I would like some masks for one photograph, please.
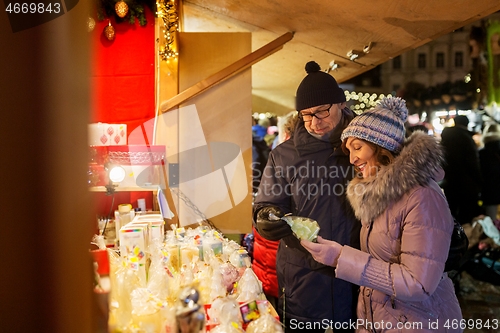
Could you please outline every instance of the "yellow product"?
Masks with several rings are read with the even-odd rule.
[[[132,311],[132,322],[133,327],[137,327],[143,332],[161,332],[162,320],[161,312],[157,309],[156,311],[151,313],[145,314],[136,314]]]
[[[174,271],[174,273],[178,273],[180,268],[180,246],[178,245],[167,245],[165,248],[169,254],[169,265]]]
[[[143,288],[138,288],[131,292],[130,296],[132,308],[132,327],[137,327],[143,332],[161,332],[162,316],[160,310],[163,304],[147,289]]]
[[[199,258],[199,254],[200,252],[198,248],[194,245],[184,245],[180,247],[181,264],[190,266],[193,261],[198,262]]]
[[[251,322],[248,326],[246,330],[247,333],[258,333],[262,332],[271,333],[283,333],[282,327],[279,321],[274,318],[271,314],[267,313],[259,318]]]
[[[112,297],[110,306],[110,310],[113,314],[113,317],[116,321],[116,327],[120,329],[126,328],[130,325],[132,318],[131,319],[132,305],[130,295],[137,289],[141,288],[141,283],[136,271],[125,265],[116,270],[116,274],[114,290],[112,293]]]

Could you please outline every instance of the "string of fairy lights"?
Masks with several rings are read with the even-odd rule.
[[[164,44],[160,44],[159,51],[159,55],[162,61],[167,61],[167,64],[170,59],[176,60],[178,55],[174,47],[174,33],[179,30],[179,23],[178,16],[175,4],[175,0],[156,0],[157,8],[157,15],[163,22],[163,30]]]
[[[354,91],[350,92],[346,89],[344,92],[346,96],[346,102],[352,101],[353,104],[349,106],[355,113],[359,114],[365,111],[376,106],[377,102],[385,97],[392,97],[391,93],[387,95],[383,94],[379,94],[373,93],[372,94],[359,92],[359,93]]]
[[[349,92],[348,90],[345,90],[346,101],[352,103],[348,103],[351,110],[357,114],[360,114],[367,110],[372,108],[376,106],[377,102],[385,97],[392,97],[392,94],[383,94],[354,92],[356,91]],[[261,119],[278,117],[273,113],[267,112],[265,113],[254,113],[253,116],[256,120]]]

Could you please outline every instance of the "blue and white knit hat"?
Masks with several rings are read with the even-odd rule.
[[[342,141],[350,137],[354,137],[368,141],[380,146],[392,152],[400,152],[405,137],[405,130],[404,123],[407,118],[408,112],[405,101],[398,97],[388,97],[379,101],[376,107],[363,113],[359,116],[355,117],[345,129],[340,137]]]

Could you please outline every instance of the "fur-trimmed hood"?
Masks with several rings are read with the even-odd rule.
[[[357,218],[361,220],[363,224],[370,222],[384,212],[391,203],[396,202],[406,193],[418,185],[423,186],[427,185],[431,179],[439,180],[438,177],[443,174],[441,166],[443,159],[443,151],[436,139],[422,132],[417,131],[405,140],[401,153],[395,158],[391,164],[381,167],[376,175],[367,179],[362,179],[356,178],[351,181],[348,187],[347,194],[349,200],[353,208]]]

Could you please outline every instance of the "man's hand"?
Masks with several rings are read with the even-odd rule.
[[[258,233],[267,240],[276,241],[280,239],[293,234],[292,230],[289,226],[284,220],[280,219],[284,214],[279,207],[275,206],[268,206],[259,210],[257,214],[256,221]],[[270,218],[271,212],[278,219],[277,220]]]
[[[338,242],[323,239],[321,236],[317,236],[318,243],[314,243],[307,240],[302,240],[301,243],[304,248],[310,252],[315,260],[325,265],[335,267],[337,266],[338,259],[342,251],[342,247]]]

